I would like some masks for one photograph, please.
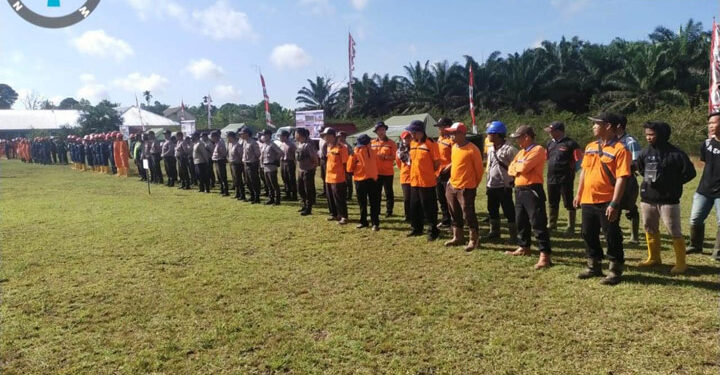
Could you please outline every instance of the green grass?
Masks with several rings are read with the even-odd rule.
[[[483,249],[469,254],[418,238],[405,239],[408,228],[398,217],[382,221],[380,233],[325,222],[325,207],[318,207],[314,216],[300,218],[297,203],[276,207],[254,206],[219,196],[154,186],[150,197],[143,183],[62,168],[1,161],[0,166],[2,229],[0,364],[3,374],[128,374],[149,373],[182,374],[212,373],[253,374],[287,373],[368,374],[382,373],[427,374],[718,374],[718,266],[705,255],[689,255],[690,270],[686,276],[670,277],[668,265],[642,271],[633,266],[645,255],[641,247],[629,247],[625,282],[615,287],[600,286],[597,280],[579,281],[575,277],[585,263],[582,239],[553,236],[555,267],[539,272],[532,269],[535,257],[511,258],[502,254],[508,244],[482,244]],[[682,211],[687,216],[696,180],[687,186]],[[673,264],[668,238],[664,235],[663,260]],[[484,195],[479,193],[478,210],[485,211]],[[356,205],[351,205],[351,219],[357,219]]]

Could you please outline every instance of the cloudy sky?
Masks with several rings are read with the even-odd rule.
[[[86,20],[68,28],[58,30],[42,29],[25,22],[2,0],[0,9],[0,83],[7,83],[23,95],[31,90],[57,103],[64,97],[86,98],[94,103],[103,98],[129,105],[145,90],[150,90],[158,101],[174,105],[199,103],[204,95],[211,93],[217,105],[226,102],[258,103],[263,97],[256,69],[261,69],[266,79],[271,100],[294,109],[297,90],[317,75],[328,75],[340,84],[347,82],[347,32],[351,31],[357,42],[356,77],[365,72],[403,74],[402,66],[417,60],[457,61],[467,54],[483,59],[494,50],[509,53],[532,47],[545,39],[556,40],[563,36],[577,36],[595,42],[607,42],[616,37],[632,40],[643,39],[659,24],[675,30],[692,17],[709,27],[715,14],[720,14],[720,4],[712,0],[350,0],[102,0],[96,11]],[[68,13],[82,4],[84,0],[63,0],[61,9],[47,9],[45,0],[24,0],[35,12],[48,15]]]

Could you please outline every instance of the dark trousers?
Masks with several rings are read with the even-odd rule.
[[[209,163],[201,163],[199,164],[195,164],[196,174],[198,177],[199,192],[210,192],[210,179],[209,177],[210,167]]]
[[[259,162],[253,162],[251,163],[245,163],[245,167],[244,169],[245,175],[245,179],[250,195],[250,199],[253,201],[259,201],[260,191],[259,168]]]
[[[112,174],[116,174],[117,173],[117,169],[116,164],[114,159],[114,155],[111,154],[109,158],[110,168]],[[59,158],[62,159],[62,157]],[[62,163],[62,160],[61,161]]]
[[[150,164],[151,170],[151,176],[152,182],[157,183],[163,183],[163,177],[161,167],[161,159],[160,154],[151,154],[151,160]]]
[[[67,152],[65,151],[59,153],[59,162],[63,164],[68,164]]]
[[[208,164],[208,170],[210,182],[210,186],[214,188],[215,186],[216,181],[216,177],[214,171],[214,161],[210,160]]]
[[[52,158],[52,162],[53,164],[57,164],[58,158],[58,157],[56,152],[52,152],[51,154]]]
[[[190,180],[191,184],[198,184],[198,177],[196,172],[196,168],[192,167],[194,166],[194,161],[192,157],[193,156],[188,156],[187,160],[188,164],[189,176],[190,174]]]
[[[349,200],[352,198],[353,190],[353,186],[354,186],[353,182],[352,175],[348,174],[346,174],[346,182],[347,196],[347,200]]]
[[[233,182],[233,186],[235,190],[235,198],[245,199],[245,185],[243,176],[244,174],[244,168],[243,163],[237,162],[235,163],[231,163],[230,169]]]
[[[539,250],[545,253],[551,253],[551,248],[549,234],[547,227],[547,216],[545,204],[546,199],[542,184],[536,184],[520,187],[516,187],[516,197],[515,208],[518,231],[518,245],[527,248],[531,246],[531,229],[537,241]]]
[[[265,175],[265,171],[262,165],[259,169],[259,179],[261,186],[262,189],[264,190],[265,196],[270,197],[270,190]]]
[[[138,173],[141,178],[142,182],[143,181],[147,180],[147,173],[145,169],[143,167],[143,159],[137,158],[136,160],[135,158],[135,163],[138,170]]]
[[[406,222],[411,220],[411,187],[409,183],[407,184],[401,184],[401,187],[403,194],[404,216]]]
[[[393,175],[379,175],[377,180],[378,190],[378,194],[382,195],[382,189],[385,193],[386,205],[386,213],[391,214],[393,213],[394,205]]]
[[[368,225],[367,215],[368,203],[370,207],[370,218],[373,225],[379,226],[380,204],[381,203],[380,192],[377,181],[370,179],[360,181],[356,181],[356,193],[360,211],[360,223],[364,225]]]
[[[410,191],[411,195],[410,203],[411,209],[411,215],[410,215],[413,231],[417,232],[421,232],[425,221],[429,226],[431,233],[437,233],[437,214],[438,208],[436,187],[411,187]]]
[[[264,173],[266,186],[268,190],[268,195],[271,200],[277,203],[281,202],[281,192],[278,181],[278,176],[277,169],[273,169],[271,170],[266,168]]]
[[[323,190],[322,194],[326,196],[327,194],[327,184],[325,183],[326,171],[326,165],[327,159],[320,159],[320,177],[323,182],[322,186]]]
[[[446,188],[446,196],[453,226],[459,228],[463,228],[464,224],[467,223],[469,229],[478,230],[478,222],[475,207],[476,189],[456,189],[449,183]]]
[[[341,183],[326,183],[326,191],[330,215],[334,217],[346,218],[348,217],[347,204],[347,192],[346,181]]]
[[[620,263],[624,263],[624,254],[622,233],[619,223],[619,219],[611,223],[605,215],[608,203],[601,204],[582,204],[582,236],[586,245],[586,253],[588,257],[599,260],[603,259],[604,255],[599,236],[602,229],[607,243],[607,258],[611,261]]]
[[[227,159],[222,159],[213,161],[215,168],[216,172],[217,180],[220,186],[221,194],[229,194],[229,185],[227,177],[227,169],[226,167],[227,163]]]
[[[316,169],[312,169],[307,171],[300,171],[297,181],[297,185],[302,202],[304,207],[309,207],[315,204],[316,198],[315,177]]]
[[[182,156],[176,158],[176,167],[178,171],[179,179],[181,183],[182,187],[190,187],[190,175],[189,171],[188,158]]]
[[[168,185],[173,185],[177,180],[177,172],[175,160],[175,156],[163,156],[164,165],[168,180]]]
[[[441,223],[448,225],[451,223],[451,219],[445,192],[448,182],[449,178],[449,174],[445,175],[442,175],[437,178],[436,193],[442,215]]]
[[[548,183],[547,187],[548,191],[548,206],[552,209],[559,209],[560,198],[562,197],[563,203],[565,208],[569,211],[575,211],[573,204],[574,195],[573,197],[574,182],[570,181],[565,183],[556,184],[552,184]]]
[[[500,220],[500,207],[501,207],[506,218],[509,223],[515,223],[516,218],[515,213],[515,205],[513,201],[512,188],[487,188],[486,192],[487,196],[487,206],[489,214],[489,218],[493,220]]]
[[[284,191],[287,197],[291,199],[296,199],[297,195],[296,172],[296,163],[293,159],[288,161],[281,161],[281,175],[284,187]]]

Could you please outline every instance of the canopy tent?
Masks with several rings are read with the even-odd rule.
[[[119,107],[115,109],[120,115],[123,120],[123,125],[130,127],[134,127],[138,126],[142,127],[151,128],[166,127],[175,126],[179,128],[181,124],[168,118],[134,106],[129,107]]]
[[[19,131],[42,130],[58,130],[64,127],[71,128],[75,128],[80,127],[79,121],[81,112],[77,110],[0,110],[0,130],[5,131]]]
[[[224,127],[225,128],[220,129],[222,139],[223,138],[227,138],[227,133],[231,131],[236,132],[237,132],[239,128],[240,128],[246,125],[243,123],[231,123]]]
[[[418,114],[400,116],[394,116],[389,118],[384,121],[388,127],[387,134],[387,138],[397,141],[404,130],[412,121],[419,120],[425,123],[427,136],[431,138],[435,138],[439,137],[439,133],[438,128],[434,126],[437,122],[430,114],[426,113]],[[349,136],[347,141],[351,144],[355,144],[357,137],[363,134],[367,134],[372,138],[376,137],[373,131],[374,126],[366,130]]]

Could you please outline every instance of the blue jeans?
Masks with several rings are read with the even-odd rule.
[[[720,198],[710,198],[696,192],[693,198],[693,203],[691,211],[690,222],[691,225],[702,225],[714,206],[716,212],[718,225],[720,226]]]

